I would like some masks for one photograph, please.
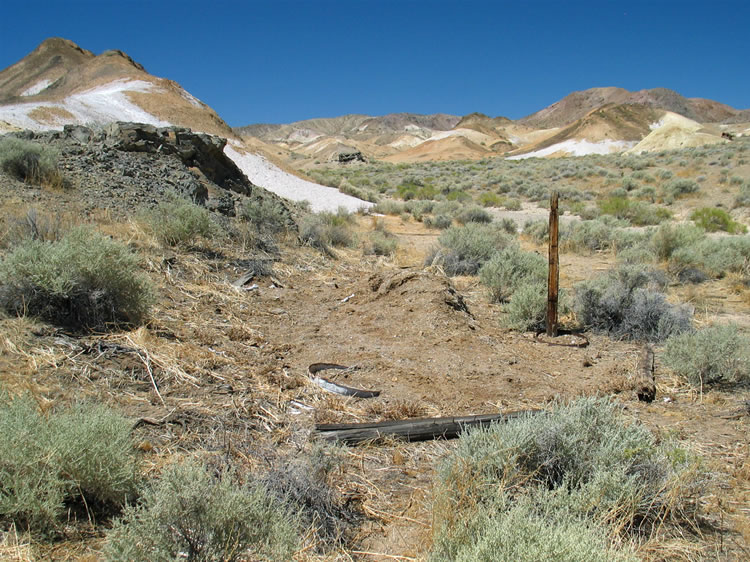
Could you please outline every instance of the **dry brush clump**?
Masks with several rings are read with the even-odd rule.
[[[439,470],[434,507],[434,545],[431,560],[499,561],[534,560],[636,560],[631,545],[659,536],[690,534],[697,531],[699,489],[706,483],[691,455],[671,442],[660,442],[640,424],[628,422],[614,405],[600,399],[587,398],[566,404],[555,404],[548,410],[471,431],[464,436]]]
[[[56,188],[64,187],[65,182],[57,166],[58,155],[53,148],[10,136],[0,139],[0,170],[19,180],[32,184]]]
[[[139,271],[138,257],[125,246],[88,227],[79,227],[71,230],[59,240],[50,242],[28,239],[17,245],[0,264],[0,306],[12,314],[30,314],[73,329],[104,329],[117,324],[137,325],[145,320],[152,300],[151,282]]]

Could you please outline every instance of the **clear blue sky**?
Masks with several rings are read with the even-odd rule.
[[[468,114],[474,111],[517,119],[549,105],[573,91],[599,86],[619,86],[631,90],[666,86],[686,96],[714,99],[740,109],[750,108],[750,0],[628,0],[490,1],[468,0],[249,0],[245,1],[89,0],[2,0],[0,42],[0,68],[7,68],[48,37],[60,35],[97,54],[108,49],[122,49],[154,75],[172,79],[216,110],[232,127],[254,123],[285,123],[303,119],[357,113],[376,115],[396,112]]]

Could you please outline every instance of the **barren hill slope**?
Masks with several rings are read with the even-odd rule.
[[[687,98],[672,90],[665,88],[644,89],[637,92],[630,92],[621,88],[608,87],[604,88],[593,88],[572,93],[561,100],[539,111],[519,120],[519,122],[531,127],[544,128],[560,127],[571,124],[595,109],[611,104],[638,104],[679,114],[698,122],[721,122],[735,117],[739,111],[725,104],[701,98]]]
[[[19,62],[0,72],[0,120],[19,127],[40,130],[60,127],[65,124],[122,120],[137,121],[159,126],[176,125],[231,138],[235,136],[230,127],[208,106],[191,95],[175,82],[150,75],[141,65],[120,50],[108,50],[97,56],[68,40],[60,38],[52,38],[45,41]]]
[[[97,55],[66,39],[52,38],[45,41],[20,61],[0,72],[0,133],[28,129],[33,131],[60,130],[65,125],[106,125],[117,122],[137,122],[160,127],[179,126],[229,139],[226,151],[252,182],[294,200],[309,200],[315,210],[336,210],[340,205],[352,210],[371,205],[327,187],[316,184],[278,167],[270,153],[274,149],[259,142],[244,143],[213,109],[190,94],[174,81],[153,76],[121,50],[110,50]]]

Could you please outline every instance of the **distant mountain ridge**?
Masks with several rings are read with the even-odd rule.
[[[632,92],[618,87],[600,87],[574,92],[547,107],[518,120],[473,113],[467,115],[399,113],[376,116],[353,114],[336,117],[309,119],[287,124],[255,124],[231,129],[212,108],[191,95],[175,82],[150,75],[145,68],[120,50],[110,50],[97,55],[64,38],[47,39],[24,58],[0,72],[0,132],[25,128],[36,130],[59,129],[65,124],[108,123],[115,121],[135,121],[160,126],[176,125],[225,137],[252,153],[263,153],[268,160],[288,170],[302,171],[323,164],[354,162],[370,159],[398,162],[463,159],[549,157],[681,147],[727,141],[725,137],[738,134],[750,134],[750,109],[738,110],[719,102],[701,98],[689,98],[663,87]]]

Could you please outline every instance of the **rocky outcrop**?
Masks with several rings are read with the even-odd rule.
[[[357,161],[362,162],[367,162],[361,151],[354,149],[350,150],[342,151],[338,153],[337,158],[338,163],[344,164]]]
[[[251,193],[253,185],[231,159],[226,156],[223,151],[226,144],[226,139],[211,135],[193,132],[189,129],[178,127],[157,127],[145,124],[118,122],[110,125],[103,131],[103,141],[105,145],[125,152],[158,152],[177,155],[188,167],[198,168],[210,181],[223,188],[246,195]],[[72,130],[80,127],[66,127],[65,131]]]

